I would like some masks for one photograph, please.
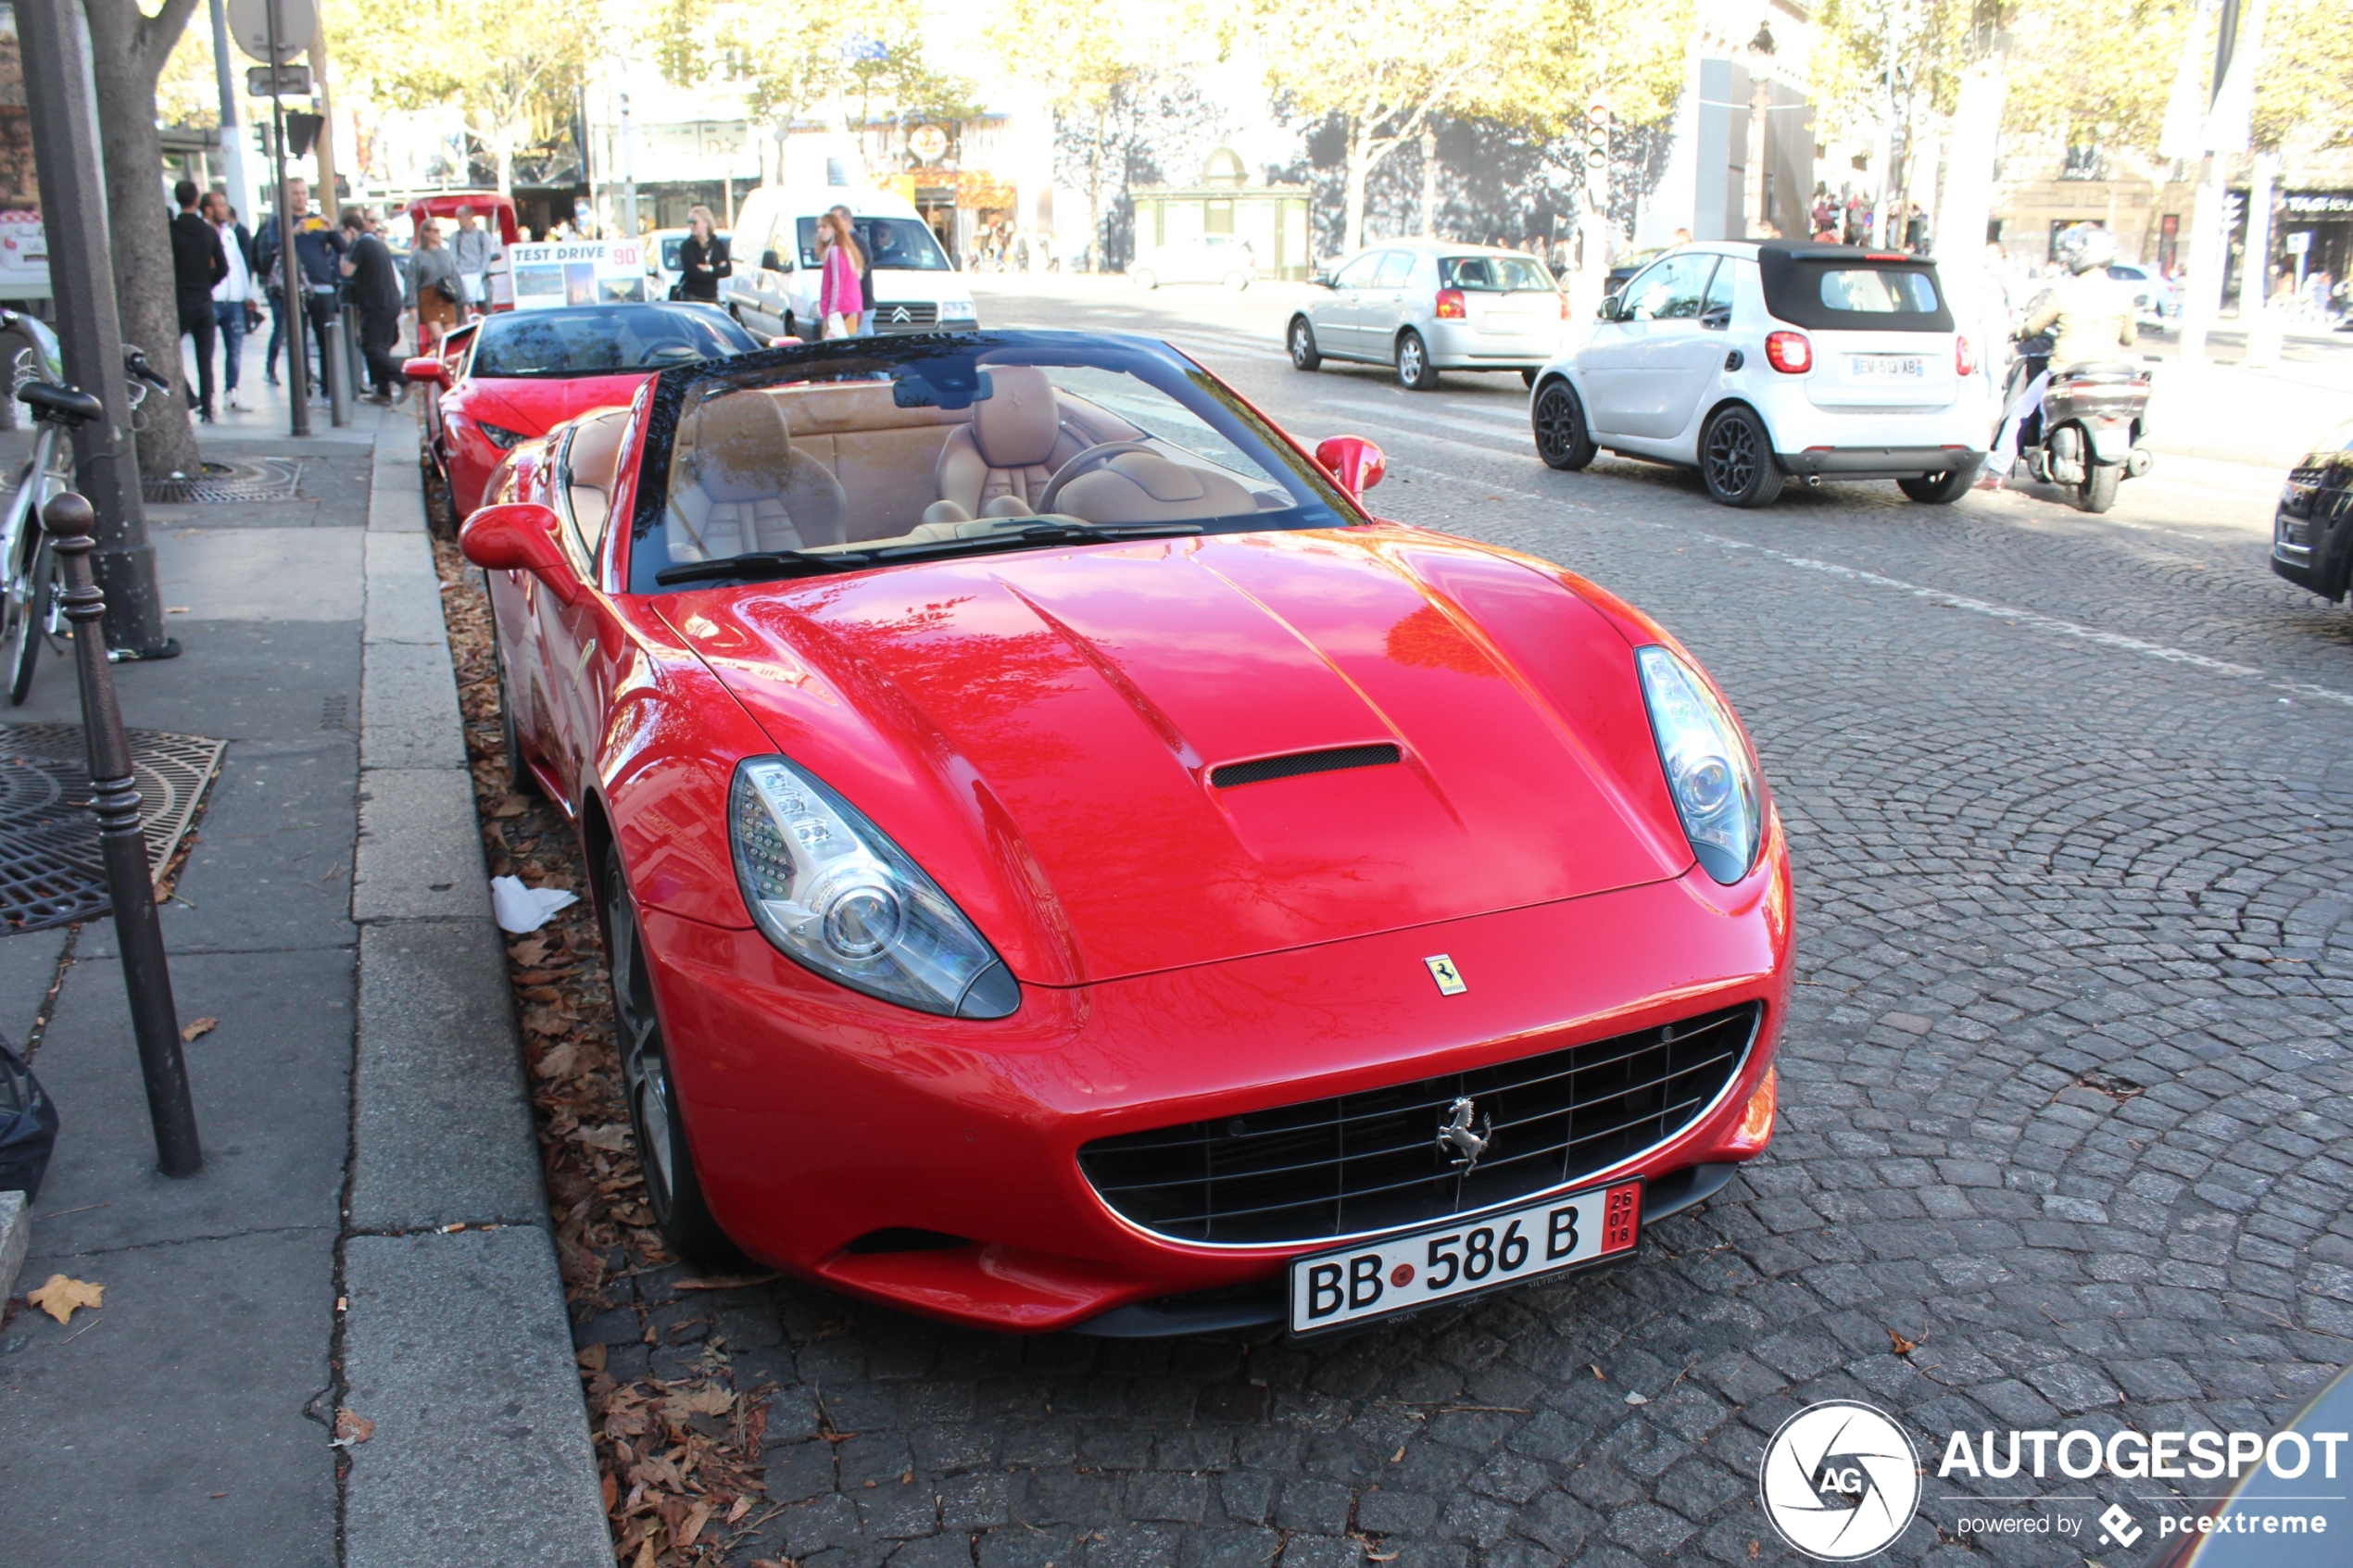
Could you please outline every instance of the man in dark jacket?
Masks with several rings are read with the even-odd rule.
[[[295,320],[296,344],[301,345],[301,319],[293,315],[302,296],[299,282],[290,297],[280,271],[281,232],[275,209],[260,214],[253,238],[254,270],[258,285],[266,290],[271,316],[271,328],[265,361],[266,380],[273,386],[280,384],[279,359],[287,338],[289,320]],[[296,176],[287,181],[287,198],[293,205],[297,225],[308,208],[308,183]]]
[[[229,275],[229,266],[218,233],[197,210],[199,190],[193,181],[182,179],[172,192],[181,210],[170,224],[178,322],[182,334],[195,336],[200,385],[192,405],[199,409],[204,423],[214,421],[214,349],[215,323],[213,288]]]
[[[329,328],[339,311],[343,282],[341,264],[347,249],[346,233],[321,217],[312,216],[297,220],[295,245],[307,316],[319,348],[320,376],[312,384],[317,401],[327,401],[330,395]]]
[[[371,384],[368,399],[386,406],[397,401],[406,390],[399,363],[391,351],[398,338],[403,293],[397,265],[363,211],[357,207],[346,210],[341,222],[349,245],[340,267],[346,281],[347,296],[359,314],[359,342]]]

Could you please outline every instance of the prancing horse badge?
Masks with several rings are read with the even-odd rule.
[[[1451,996],[1461,994],[1466,990],[1466,984],[1461,976],[1450,956],[1441,954],[1426,958],[1425,962],[1442,995]]]

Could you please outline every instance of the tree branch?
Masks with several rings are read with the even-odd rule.
[[[140,15],[132,29],[132,64],[139,81],[152,89],[195,7],[196,0],[166,0],[160,10],[153,16]],[[136,12],[134,0],[117,0],[121,4]]]

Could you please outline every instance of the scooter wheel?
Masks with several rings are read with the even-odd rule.
[[[2094,514],[2104,513],[2111,508],[2116,501],[2122,470],[2120,465],[2098,463],[2090,466],[2085,478],[2073,493],[2073,503],[2080,510]]]

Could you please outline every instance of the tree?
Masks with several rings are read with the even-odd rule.
[[[1134,183],[1159,178],[1168,161],[1199,163],[1224,125],[1225,116],[1185,74],[1138,68],[1122,74],[1106,94],[1057,113],[1055,122],[1056,178],[1086,194],[1089,208],[1089,270],[1101,270],[1106,261],[1124,262],[1126,248],[1111,230],[1125,232],[1124,221],[1110,220],[1123,208],[1119,202]]]
[[[511,194],[516,154],[571,120],[585,71],[588,42],[598,30],[598,17],[586,0],[538,0],[531,5],[476,4],[472,0],[405,0],[401,5],[368,5],[357,0],[332,0],[326,12],[340,81],[358,84],[373,102],[405,109],[456,107],[469,132],[491,153],[501,193]]]
[[[197,1],[166,0],[153,16],[141,11],[135,0],[85,0],[108,212],[114,282],[124,342],[139,345],[161,365],[177,362],[180,334],[167,214],[157,185],[162,159],[155,116],[157,81]],[[150,397],[144,406],[149,420],[136,442],[143,479],[196,471],[200,461],[185,401],[173,395]]]

